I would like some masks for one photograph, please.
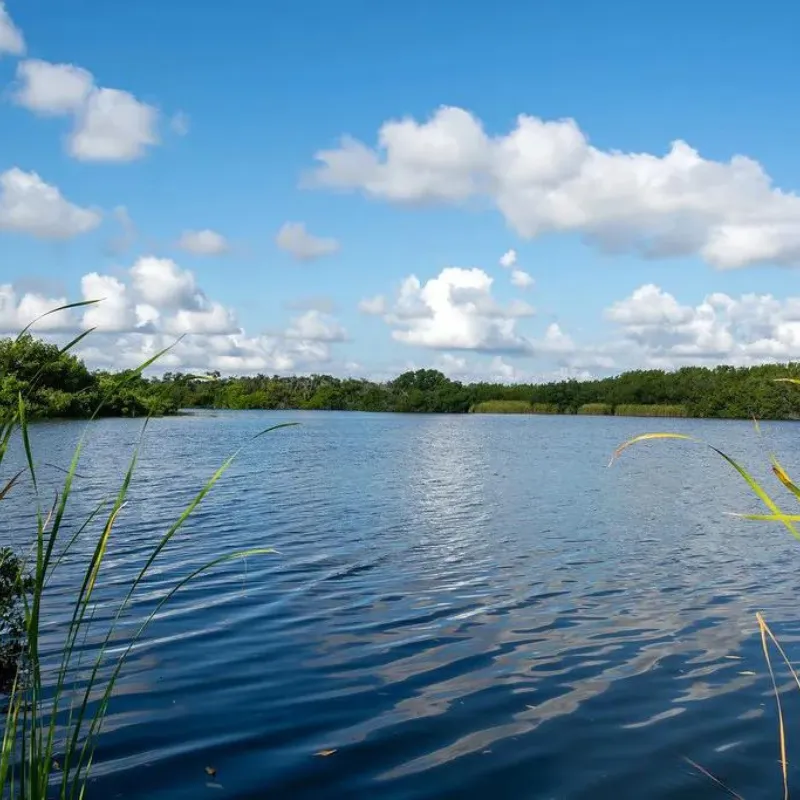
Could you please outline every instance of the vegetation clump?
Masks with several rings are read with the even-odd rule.
[[[461,383],[432,368],[409,371],[388,382],[315,374],[304,376],[260,375],[223,377],[218,371],[199,375],[170,371],[159,377],[144,378],[139,370],[90,372],[77,357],[27,335],[15,340],[0,340],[0,415],[12,414],[19,392],[26,394],[30,418],[63,417],[89,417],[97,411],[104,416],[139,416],[171,414],[181,409],[291,409],[418,413],[518,413],[758,419],[800,419],[800,393],[791,393],[779,380],[800,377],[800,364],[705,368],[687,367],[671,372],[656,370],[636,370],[612,377],[586,381],[568,380],[539,384]]]
[[[178,409],[163,392],[159,391],[154,383],[142,377],[137,369],[113,373],[104,371],[90,372],[81,360],[58,346],[35,338],[28,333],[14,339],[0,339],[0,417],[7,419],[17,412],[19,395],[26,397],[26,410],[29,419],[48,418],[88,418],[95,415],[136,417],[174,413]]]

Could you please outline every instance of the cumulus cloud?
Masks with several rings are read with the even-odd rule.
[[[229,247],[228,243],[224,236],[212,230],[206,229],[201,230],[188,230],[183,232],[178,242],[178,246],[182,249],[195,255],[208,256],[213,256],[220,255],[228,251]]]
[[[475,197],[488,197],[520,236],[531,238],[554,232],[578,234],[605,251],[634,253],[651,258],[697,255],[716,268],[727,269],[762,263],[800,265],[800,196],[778,189],[758,161],[739,154],[724,162],[705,159],[685,141],[674,141],[664,155],[598,149],[592,145],[573,119],[547,120],[521,114],[509,134],[489,136],[476,117],[461,108],[443,107],[423,123],[408,118],[382,124],[375,149],[346,136],[337,148],[316,153],[317,167],[305,180],[315,186],[354,191],[395,203],[460,203]]]
[[[94,229],[100,224],[101,216],[97,211],[78,206],[66,200],[57,188],[44,182],[38,174],[14,168],[0,174],[0,230],[23,233],[46,239],[67,239]]]
[[[20,63],[17,68],[17,77],[18,85],[12,99],[19,105],[38,114],[50,116],[59,116],[79,112],[94,87],[94,80],[92,74],[86,70],[71,64],[55,64],[37,59],[31,59]]]
[[[159,143],[158,130],[159,113],[156,108],[141,101],[126,91],[98,86],[89,71],[71,64],[57,64],[34,59],[20,62],[17,69],[17,87],[13,97],[17,104],[37,114],[47,116],[71,116],[74,124],[67,141],[67,150],[74,158],[85,161],[131,161],[143,157],[148,148]]]
[[[175,335],[196,334],[215,335],[235,333],[238,329],[233,312],[218,302],[204,302],[200,308],[179,308],[173,316],[167,318],[163,327],[166,332]]]
[[[158,111],[153,107],[138,100],[130,93],[118,89],[99,88],[92,91],[87,102],[78,114],[76,127],[69,141],[69,152],[77,159],[87,161],[130,161],[142,158],[148,147],[158,144],[159,140],[157,133]]]
[[[386,311],[385,319],[393,328],[393,338],[406,344],[436,349],[521,352],[530,349],[530,342],[517,332],[516,323],[519,318],[533,314],[533,309],[519,300],[504,306],[495,299],[491,292],[493,280],[485,271],[475,268],[447,267],[423,285],[416,276],[409,276],[401,285],[394,302]],[[374,298],[369,304],[377,310],[378,305]]]
[[[313,371],[332,360],[332,347],[346,339],[346,331],[332,315],[312,309],[294,319],[286,330],[263,336],[249,336],[239,325],[233,310],[208,297],[198,285],[194,275],[171,260],[148,256],[137,260],[130,269],[113,276],[95,272],[84,275],[80,284],[83,300],[101,301],[93,305],[54,314],[37,323],[35,331],[62,341],[87,328],[95,328],[93,334],[82,341],[79,353],[91,366],[118,369],[135,367],[165,348],[171,349],[157,364],[159,369],[216,370],[227,372],[291,372]],[[13,286],[0,286],[0,333],[14,334],[42,313],[67,302],[65,298],[50,298],[35,291],[22,293]]]
[[[95,328],[104,332],[127,331],[135,328],[137,320],[135,310],[130,302],[126,286],[115,277],[94,272],[83,276],[81,280],[82,295],[85,300],[97,300],[96,304],[86,308],[83,317],[83,325],[87,328]]]
[[[780,300],[770,295],[744,294],[737,298],[723,293],[712,293],[696,306],[681,304],[673,295],[654,285],[648,284],[637,289],[627,298],[614,304],[606,310],[606,317],[615,324],[629,346],[625,357],[639,366],[643,364],[668,368],[688,364],[718,363],[749,364],[765,361],[795,360],[800,358],[800,297],[791,297]]]
[[[511,268],[516,264],[517,260],[517,254],[514,249],[510,249],[501,256],[499,263],[502,267],[507,268]]]
[[[331,316],[315,309],[311,309],[293,320],[286,332],[286,336],[290,338],[318,342],[341,342],[346,340],[347,336],[345,329]]]
[[[314,236],[307,231],[303,222],[287,222],[281,228],[276,237],[276,243],[279,248],[289,253],[297,260],[308,261],[336,253],[340,248],[339,242],[335,239]]]
[[[36,323],[35,330],[41,332],[71,330],[76,322],[70,309],[54,313],[47,313],[68,304],[66,297],[49,297],[33,292],[25,292],[20,296],[11,284],[0,285],[0,328],[5,331],[17,333],[39,317],[44,317]]]
[[[171,259],[148,256],[138,259],[130,271],[133,286],[140,298],[146,303],[159,308],[180,308],[196,310],[200,308],[201,296],[192,272],[182,269]]]
[[[0,55],[7,54],[15,56],[19,56],[24,54],[26,48],[24,38],[22,33],[12,20],[5,6],[5,3],[0,0]]]
[[[511,278],[510,278],[512,285],[518,288],[525,289],[532,287],[536,281],[526,272],[518,269],[514,269],[511,274]]]

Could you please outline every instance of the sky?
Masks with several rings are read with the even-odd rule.
[[[50,0],[0,0],[0,334],[13,334],[46,311],[81,299],[100,302],[43,317],[33,332],[63,342],[92,327],[78,351],[91,367],[127,369],[171,345],[157,365],[163,371],[348,375],[386,380],[410,368],[436,367],[455,379],[513,382],[607,375],[630,369],[800,360],[800,112],[798,105],[800,7],[788,0],[697,4],[682,0],[504,0],[490,5],[476,0],[340,0],[272,0],[265,2]]]

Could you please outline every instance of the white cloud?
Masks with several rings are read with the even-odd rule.
[[[131,269],[132,284],[138,295],[143,301],[157,308],[186,308],[196,310],[200,308],[200,293],[193,274],[189,271],[181,269],[173,260],[148,256],[137,260]]]
[[[23,233],[46,239],[66,239],[90,231],[99,225],[101,217],[97,211],[77,206],[66,200],[57,188],[44,182],[37,173],[26,173],[16,167],[0,174],[0,230]]]
[[[536,281],[526,272],[518,269],[514,269],[511,274],[511,284],[518,288],[525,289],[532,287]]]
[[[0,55],[5,54],[16,56],[20,56],[24,54],[26,48],[24,38],[21,31],[14,24],[5,6],[5,3],[0,0]]]
[[[95,304],[87,307],[83,316],[83,326],[105,332],[128,331],[136,326],[137,320],[134,309],[130,304],[125,284],[113,276],[101,275],[95,272],[83,276],[81,280],[81,289],[84,300],[99,301]]]
[[[238,330],[233,312],[217,302],[211,302],[201,309],[181,308],[172,316],[166,319],[163,327],[166,332],[177,335],[192,334],[229,334],[234,333]]]
[[[18,333],[36,319],[60,307],[68,304],[66,297],[49,298],[33,292],[27,292],[20,296],[10,284],[0,285],[0,329],[10,333]],[[33,326],[34,333],[68,330],[73,328],[75,321],[71,311],[66,310],[49,314]]]
[[[277,372],[290,373],[319,371],[320,365],[331,362],[333,346],[346,339],[345,330],[333,316],[314,309],[300,315],[283,331],[261,336],[248,336],[239,326],[232,310],[207,296],[198,286],[194,275],[170,260],[150,256],[137,260],[130,269],[115,276],[92,273],[84,275],[80,283],[83,299],[102,301],[79,310],[68,310],[42,320],[34,330],[62,342],[84,328],[97,329],[82,342],[77,352],[92,367],[119,369],[136,367],[166,347],[170,351],[158,361],[156,369],[197,371],[214,370],[237,373]],[[14,334],[40,314],[67,303],[65,298],[52,299],[36,291],[21,293],[12,286],[0,286],[0,332]]]
[[[89,71],[71,64],[55,64],[40,60],[30,60],[19,63],[17,70],[17,87],[14,97],[16,103],[40,115],[71,116],[75,123],[67,142],[67,150],[74,158],[85,161],[131,161],[143,157],[148,147],[159,144],[158,129],[159,113],[156,108],[141,101],[126,91],[98,86]]]
[[[505,268],[511,268],[516,264],[517,260],[517,253],[513,248],[505,252],[499,261],[500,265]]]
[[[77,113],[84,105],[94,87],[94,77],[86,70],[70,64],[56,64],[36,59],[20,62],[17,68],[18,87],[13,96],[15,102],[33,112],[44,115],[59,116]]]
[[[549,121],[520,114],[513,129],[505,135],[489,136],[475,117],[461,108],[442,107],[424,124],[408,119],[383,123],[375,150],[346,137],[337,149],[317,152],[318,167],[307,179],[313,185],[361,192],[391,202],[423,203],[430,202],[459,203],[475,197],[488,197],[522,237],[533,238],[551,232],[576,233],[603,250],[636,253],[650,258],[697,255],[722,270],[760,263],[800,265],[800,196],[777,189],[758,161],[738,154],[726,162],[704,159],[684,141],[674,141],[665,155],[604,150],[592,146],[573,119]]]
[[[387,305],[386,298],[382,295],[377,295],[373,297],[363,299],[358,303],[358,308],[363,314],[379,316],[384,315],[387,311]]]
[[[345,329],[332,317],[315,309],[311,309],[293,320],[285,334],[288,338],[319,342],[341,342],[346,340],[347,336]]]
[[[335,253],[341,248],[337,239],[318,237],[311,234],[306,230],[304,223],[294,222],[287,222],[281,228],[276,237],[276,243],[279,248],[290,253],[296,260],[309,261]]]
[[[680,305],[674,297],[653,284],[647,284],[636,289],[628,298],[616,302],[605,312],[605,316],[613,322],[632,327],[668,325],[677,325],[688,321],[692,317],[693,309]]]
[[[206,229],[196,231],[192,230],[184,231],[179,239],[178,246],[182,249],[195,255],[212,256],[220,255],[228,251],[229,247],[228,243],[224,236],[212,230]]]
[[[121,90],[101,88],[92,91],[86,104],[79,113],[76,127],[69,141],[69,152],[77,159],[87,161],[132,161],[140,158],[145,154],[147,147],[158,144],[159,140],[157,134],[158,112],[155,108],[139,101],[131,94]]]
[[[637,289],[627,298],[612,305],[606,312],[607,318],[618,325],[625,343],[616,349],[634,366],[648,365],[667,368],[688,364],[750,364],[765,361],[795,360],[800,358],[800,296],[779,300],[769,295],[744,294],[737,298],[721,293],[710,294],[696,306],[682,304],[671,294],[654,285],[646,285]]]
[[[412,275],[402,283],[395,302],[384,318],[394,329],[392,334],[395,339],[406,344],[437,349],[456,349],[486,351],[526,351],[531,344],[515,330],[516,319],[533,314],[533,309],[519,301],[502,307],[491,294],[492,278],[482,270],[449,267],[423,285]]]

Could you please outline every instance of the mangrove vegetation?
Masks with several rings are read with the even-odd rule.
[[[539,384],[460,383],[433,369],[409,371],[388,382],[323,375],[295,376],[262,375],[226,377],[217,372],[198,375],[173,371],[148,379],[135,370],[117,372],[89,371],[81,360],[53,345],[27,335],[15,340],[0,340],[0,413],[7,415],[15,410],[20,394],[25,395],[30,418],[88,417],[97,412],[109,416],[169,415],[183,409],[292,409],[422,413],[516,413],[718,418],[800,419],[800,394],[785,383],[785,378],[800,378],[800,364],[770,364],[748,367],[685,367],[674,371],[639,370],[594,380],[568,380]]]

